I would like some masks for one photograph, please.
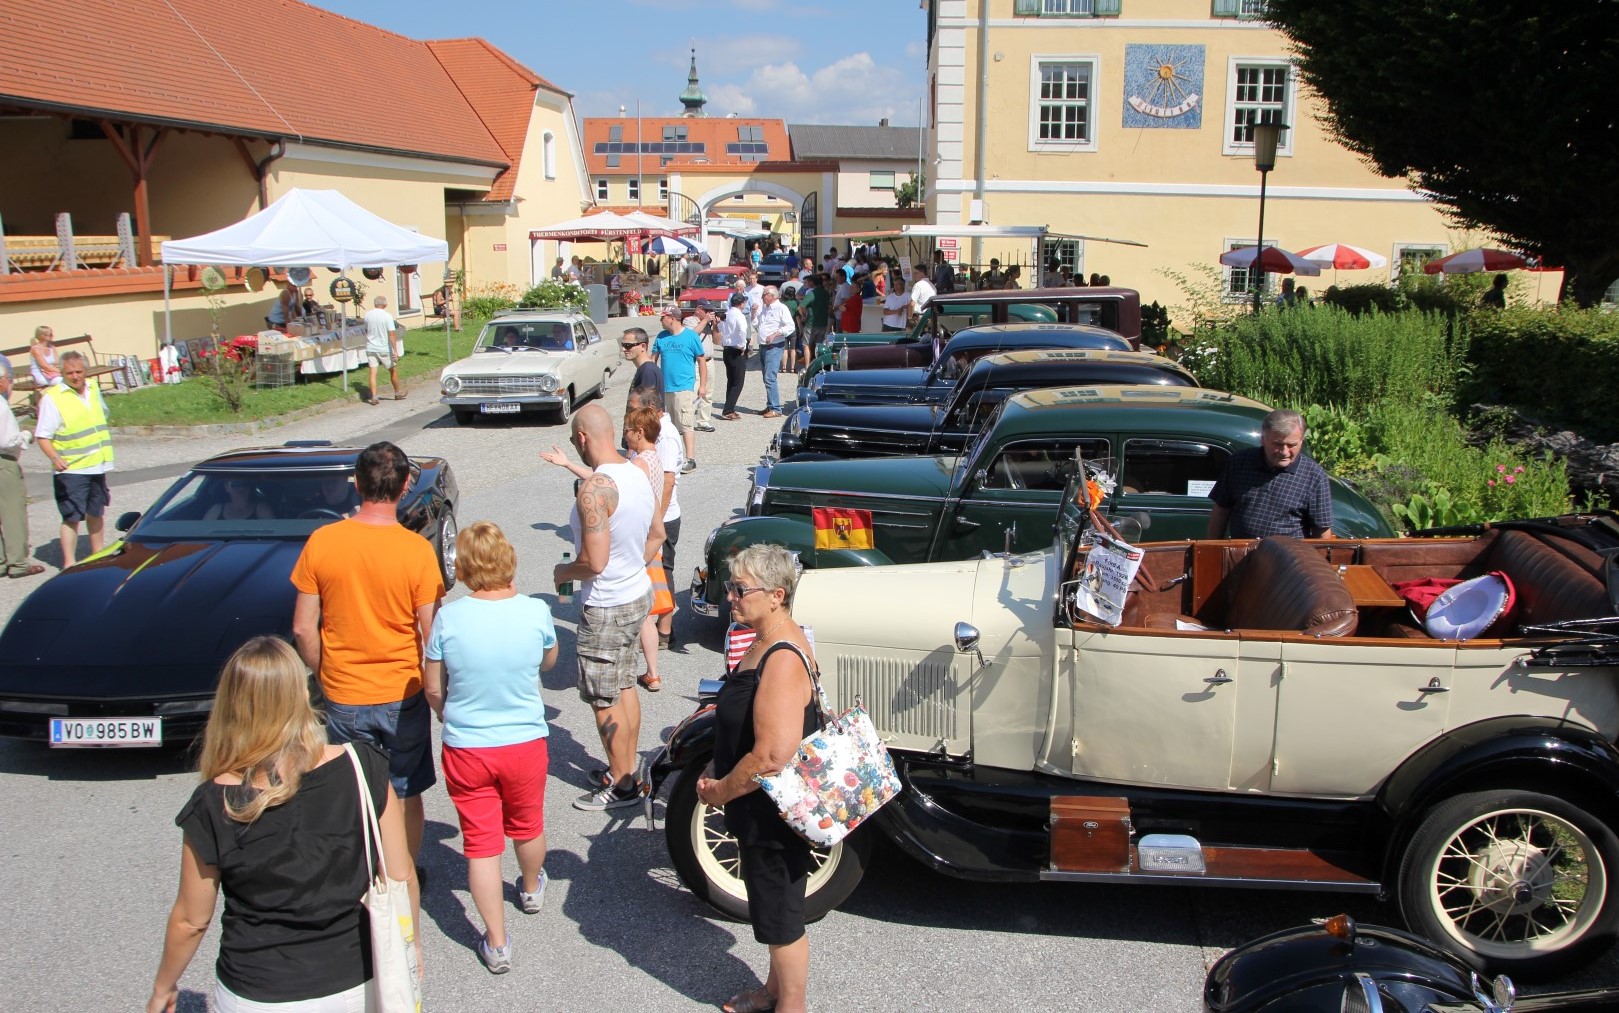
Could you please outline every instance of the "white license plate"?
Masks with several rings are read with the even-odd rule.
[[[514,414],[521,412],[521,405],[515,402],[499,403],[486,403],[480,403],[480,412],[486,414]]]
[[[49,744],[53,747],[140,747],[159,746],[162,742],[162,719],[157,717],[141,718],[111,718],[91,719],[49,718]]]

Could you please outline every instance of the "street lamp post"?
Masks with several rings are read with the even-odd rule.
[[[1254,165],[1261,175],[1258,230],[1255,259],[1254,308],[1256,313],[1260,310],[1263,297],[1265,272],[1262,259],[1264,220],[1268,173],[1275,168],[1277,148],[1281,132],[1286,129],[1286,125],[1276,121],[1263,121],[1249,125],[1248,132],[1254,144]]]

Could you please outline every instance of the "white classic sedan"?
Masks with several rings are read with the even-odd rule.
[[[622,359],[618,346],[604,340],[589,316],[576,310],[516,310],[498,314],[487,322],[476,341],[471,355],[448,366],[441,376],[441,403],[449,406],[459,424],[470,424],[480,415],[510,415],[533,411],[549,411],[557,421],[567,422],[575,406],[601,392]]]

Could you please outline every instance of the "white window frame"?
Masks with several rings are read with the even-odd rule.
[[[597,178],[595,182],[595,188],[596,200],[601,201],[607,201],[609,198],[609,181],[605,178]]]
[[[626,179],[626,189],[627,199],[632,202],[640,201],[640,180],[636,177],[630,177]]]
[[[1262,19],[1268,16],[1266,5],[1267,0],[1238,0],[1238,18],[1242,20],[1253,20]]]
[[[1437,251],[1434,259],[1450,254],[1450,246],[1448,242],[1431,242],[1397,242],[1393,244],[1392,253],[1389,264],[1389,279],[1391,283],[1397,282],[1400,274],[1400,267],[1403,253],[1408,250],[1432,250]]]
[[[1094,16],[1095,0],[1041,0],[1041,16],[1074,17],[1083,17]]]
[[[873,190],[879,190],[892,191],[897,184],[895,178],[896,174],[894,170],[868,170],[868,189]],[[888,180],[887,184],[883,184],[878,181],[880,176],[886,176]]]
[[[1068,266],[1076,279],[1076,284],[1082,283],[1084,264],[1084,243],[1080,240],[1052,240],[1048,239],[1043,246],[1047,262],[1055,255],[1061,266]],[[1041,263],[1038,268],[1043,278],[1046,265]]]
[[[1248,269],[1235,268],[1222,265],[1222,302],[1229,304],[1250,303],[1254,297],[1252,291],[1248,286]],[[1261,299],[1262,303],[1271,301],[1278,290],[1277,275],[1273,272],[1267,272],[1265,286]],[[1227,237],[1223,241],[1222,254],[1239,247],[1255,245],[1253,237],[1237,238]],[[1244,270],[1244,286],[1240,291],[1233,288],[1233,279],[1237,270]],[[1265,240],[1263,245],[1268,248],[1278,246],[1278,240],[1271,238]]]
[[[556,144],[555,135],[550,131],[545,131],[542,135],[542,169],[544,180],[556,180]]]
[[[1101,93],[1101,57],[1097,54],[1035,54],[1030,56],[1027,151],[1036,152],[1072,153],[1097,151],[1100,122],[1100,111],[1105,107]],[[1042,66],[1049,64],[1089,64],[1089,73],[1086,106],[1087,137],[1083,140],[1050,140],[1039,137]]]
[[[1225,107],[1221,126],[1223,154],[1252,158],[1254,147],[1253,141],[1237,141],[1233,139],[1237,108],[1237,77],[1239,67],[1287,67],[1288,79],[1281,114],[1288,129],[1283,131],[1277,149],[1277,157],[1292,157],[1294,150],[1294,139],[1298,130],[1298,96],[1299,72],[1295,63],[1289,59],[1270,56],[1233,56],[1228,59]]]
[[[658,182],[658,200],[662,203],[667,204],[669,197],[669,184],[668,177],[659,177]]]

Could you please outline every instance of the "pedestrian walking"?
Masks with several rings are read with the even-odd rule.
[[[672,424],[664,424],[661,409],[643,406],[630,408],[626,413],[623,429],[623,439],[630,461],[646,475],[654,495],[654,518],[662,518],[666,497],[673,489],[665,490],[666,479],[672,473],[678,482],[680,440],[674,436]],[[662,687],[660,668],[659,588],[667,595],[672,587],[659,554],[649,552],[646,561],[654,592],[653,610],[643,622],[639,638],[647,669],[638,679],[638,684],[649,692],[660,692]],[[659,455],[659,441],[666,436],[676,456],[672,470],[667,472]],[[655,519],[649,542],[658,535],[660,521]],[[669,613],[673,613],[673,600],[669,594]],[[656,395],[655,389],[647,388],[648,394]]]
[[[512,840],[519,868],[518,903],[525,915],[541,912],[547,882],[544,807],[549,762],[548,730],[538,673],[554,668],[559,646],[551,610],[540,597],[519,594],[516,584],[516,552],[497,524],[480,520],[457,534],[455,574],[470,594],[445,606],[434,619],[425,653],[424,688],[429,705],[442,721],[442,761],[447,791],[458,815],[468,867],[468,888],[485,928],[477,954],[491,974],[510,970],[513,950],[506,931],[501,860],[508,837]]]
[[[378,295],[374,300],[374,308],[364,315],[367,338],[366,350],[369,373],[368,404],[378,405],[378,366],[386,367],[396,400],[403,400],[406,396],[398,378],[397,363],[401,350],[403,327],[387,310],[387,297]]]
[[[639,804],[643,792],[636,779],[640,710],[637,688],[638,633],[652,605],[652,586],[644,564],[651,551],[656,499],[645,475],[618,452],[610,417],[598,403],[585,405],[572,420],[572,443],[592,474],[581,482],[569,523],[577,559],[556,566],[552,577],[557,586],[581,580],[581,613],[576,642],[580,697],[593,708],[599,737],[607,756],[607,766],[589,774],[590,789],[573,803],[576,808],[595,812]],[[550,463],[567,464],[560,449],[540,455]]]
[[[375,745],[387,755],[394,793],[402,800],[411,861],[419,858],[424,824],[422,794],[437,781],[431,750],[431,715],[422,689],[422,647],[445,591],[438,562],[429,541],[398,523],[397,510],[410,482],[410,462],[402,450],[387,441],[367,446],[357,457],[354,475],[361,506],[354,516],[319,527],[308,538],[290,576],[297,593],[292,625],[299,653],[317,679],[325,699],[327,733],[332,743],[361,742]]]
[[[766,398],[766,408],[761,417],[769,419],[780,417],[782,407],[778,385],[778,375],[781,370],[784,351],[788,341],[792,339],[796,329],[791,314],[780,300],[779,291],[776,286],[766,286],[763,295],[763,307],[758,322],[759,346]]]
[[[26,493],[20,459],[22,451],[33,438],[30,432],[19,428],[9,402],[14,377],[9,363],[0,358],[6,364],[0,371],[0,559],[3,563],[5,575],[10,578],[24,578],[45,573],[44,565],[28,563],[29,542]]]
[[[225,662],[201,744],[200,781],[175,821],[183,833],[179,891],[170,913],[147,1013],[171,1013],[178,1007],[179,981],[208,929],[221,889],[225,896],[212,1009],[228,1013],[267,1009],[313,1011],[374,1009],[377,997],[371,978],[370,929],[362,899],[370,884],[360,781],[379,815],[381,854],[391,879],[408,883],[410,906],[406,938],[414,940],[419,964],[419,890],[407,844],[403,808],[389,783],[389,759],[368,743],[353,746],[360,777],[344,746],[330,744],[309,695],[305,663],[286,641],[264,635],[248,641]]]
[[[740,417],[736,410],[745,380],[747,351],[749,343],[750,327],[747,310],[747,296],[740,290],[731,295],[725,316],[721,324],[720,339],[723,363],[726,375],[726,395],[721,418],[730,421],[738,421]]]
[[[653,445],[657,466],[654,475],[654,489],[660,505],[663,534],[660,558],[666,586],[672,590],[675,586],[675,555],[681,531],[681,508],[678,491],[679,476],[686,471],[682,445],[663,400],[654,388],[639,388],[630,392],[630,410],[649,409],[657,412],[659,425]],[[670,650],[673,646],[673,624],[674,614],[672,610],[657,618],[657,647]]]
[[[667,308],[662,315],[663,332],[652,342],[651,351],[663,373],[663,390],[665,404],[684,442],[686,461],[683,469],[688,472],[696,468],[696,424],[695,401],[707,398],[706,373],[697,367],[704,354],[701,340],[694,330],[685,327],[677,309]]]
[[[98,388],[88,385],[85,356],[76,351],[67,351],[60,356],[62,382],[47,387],[39,403],[34,436],[38,446],[54,467],[53,490],[61,520],[59,536],[64,570],[76,564],[79,524],[85,524],[92,555],[103,548],[105,509],[111,504],[106,475],[114,469],[114,457],[105,402]]]

